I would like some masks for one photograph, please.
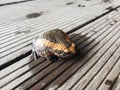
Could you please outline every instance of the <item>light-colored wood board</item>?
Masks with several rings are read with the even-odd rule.
[[[100,85],[99,90],[104,90],[102,89],[109,90],[111,87],[112,86],[108,84],[113,84],[113,83],[119,74],[120,72],[120,58],[119,60],[116,64],[111,71],[106,77],[102,84]],[[109,81],[111,83],[107,84],[105,84]]]
[[[102,68],[105,62],[106,64],[106,62],[112,54],[116,49],[118,46],[116,48],[116,43],[118,45],[116,41],[119,37],[120,32],[115,35],[117,36],[113,38],[109,41],[110,42],[106,44],[99,50],[101,51],[97,52],[95,56],[97,57],[92,58],[90,61],[94,60],[93,61],[95,60],[98,61],[94,66],[94,63],[90,69],[83,78],[79,81],[78,82],[73,88],[74,89],[78,89],[79,88],[84,89],[93,78],[101,68],[101,66]],[[113,33],[116,33],[114,31],[116,31],[114,30]],[[101,44],[102,44],[102,42],[98,43]],[[120,30],[116,30],[118,32]],[[94,87],[92,88],[91,86],[92,89],[96,87]],[[115,43],[115,44],[112,43],[116,42]],[[112,48],[111,46],[112,44]]]
[[[79,69],[78,72],[73,75],[69,80],[66,80],[68,81],[64,83],[63,86],[62,85],[59,89],[61,90],[65,88],[65,89],[69,89],[71,87],[77,82],[79,76],[80,79],[87,71],[87,69],[88,71],[91,66],[92,65],[89,66],[88,64],[86,68],[86,65],[82,66],[84,67],[81,67],[80,71]],[[118,24],[112,27],[106,31],[106,34],[105,32],[103,36],[101,35],[97,40],[96,38],[96,41],[100,41],[102,39],[103,39],[103,40],[103,41],[100,42],[104,43],[110,39],[110,36],[115,35],[112,33],[109,35],[109,34],[115,27],[119,25],[119,22]],[[100,48],[104,45],[103,44],[99,44],[94,47],[96,48],[93,48],[93,51],[96,51],[98,47],[99,48]],[[107,35],[108,34],[108,36],[105,38],[107,39],[104,39],[102,38],[104,37]],[[93,40],[95,38],[91,39],[92,37],[89,39]],[[98,36],[93,36],[96,37]],[[109,32],[109,30],[110,30],[110,31]],[[116,32],[117,32],[117,31],[116,30]],[[90,46],[90,45],[89,44],[89,46]],[[87,57],[87,56],[86,55],[86,57]],[[94,57],[95,57],[95,56],[94,55]],[[79,72],[80,72],[80,73],[79,74]]]

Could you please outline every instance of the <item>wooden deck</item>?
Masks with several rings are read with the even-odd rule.
[[[41,17],[39,14],[37,18],[32,17],[28,18],[24,17],[20,16],[21,17],[8,18],[2,17],[0,23],[0,90],[120,90],[120,8],[117,7],[110,11],[106,10],[87,15],[81,17],[78,10],[71,9],[65,12],[64,10],[59,11],[56,13],[47,13],[41,12]],[[76,44],[77,53],[74,57],[55,62],[53,63],[40,58],[35,62],[31,57],[31,43],[33,38],[39,34],[43,33],[46,31],[54,28],[58,28],[62,29],[69,34],[71,38]],[[33,3],[35,1],[29,0]],[[75,13],[71,13],[71,11],[74,12]],[[1,9],[3,8],[5,7],[1,7]]]

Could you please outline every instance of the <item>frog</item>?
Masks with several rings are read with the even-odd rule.
[[[47,31],[44,33],[39,35],[33,40],[32,45],[32,52],[34,59],[35,60],[36,60],[40,57],[47,59],[49,61],[56,61],[60,59],[60,60],[64,58],[68,58],[73,56],[76,52],[76,46],[75,44],[70,38],[63,30],[59,29],[53,29],[48,31]]]

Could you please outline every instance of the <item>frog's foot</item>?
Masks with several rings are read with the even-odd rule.
[[[34,48],[32,46],[32,55],[34,60],[36,61],[39,57]]]

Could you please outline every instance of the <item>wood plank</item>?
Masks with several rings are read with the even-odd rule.
[[[35,1],[33,0],[15,0],[11,1],[7,2],[9,1],[1,1],[0,3],[0,7],[3,6],[13,5],[16,4],[14,5],[27,2],[31,1]]]
[[[0,67],[8,62],[12,61],[21,56],[26,55],[29,51],[30,53],[30,51],[32,47],[31,46],[25,47],[12,53],[11,54],[6,56],[7,57],[1,58],[1,61],[0,64],[1,62]]]
[[[4,65],[2,64],[9,62],[11,59],[12,58],[14,58],[12,57],[10,56],[12,56],[12,53],[11,55],[7,55],[6,57],[2,58],[1,59],[0,65]],[[12,51],[14,51],[19,48],[20,50],[20,48],[25,46],[29,44],[30,43],[32,42],[30,41],[26,43],[25,43],[20,46],[14,47],[16,48],[11,49],[11,52],[13,52],[14,54],[16,53]],[[9,53],[11,53],[9,51],[6,52],[1,54],[1,55],[5,55]],[[63,26],[61,25],[60,25],[61,27]],[[59,27],[59,26],[58,25],[58,27]],[[28,38],[29,38],[29,37],[28,36]],[[10,57],[10,58],[7,57]],[[5,59],[6,59],[6,60],[5,61]]]
[[[2,74],[0,74],[0,79],[4,78],[5,77],[9,75],[15,71],[32,62],[32,59],[30,60],[29,59],[26,59],[26,58],[28,58],[27,56],[25,59],[23,59],[1,70],[0,73],[2,73]],[[30,58],[30,57],[29,58]]]
[[[25,81],[28,79],[30,79],[38,73],[41,72],[42,73],[43,72],[47,73],[48,71],[50,73],[51,72],[56,68],[62,64],[64,62],[58,62],[54,64],[49,65],[51,66],[45,68],[45,69],[40,69],[43,67],[41,65],[37,66],[37,67],[32,69],[28,72],[24,74],[18,78],[17,78],[10,83],[1,89],[5,90],[8,89],[12,89],[16,86]],[[36,79],[33,79],[31,82],[34,80],[37,81],[38,80],[36,76]],[[46,61],[45,64],[49,63],[51,62]],[[48,69],[49,68],[52,70],[48,70],[46,72],[46,69]],[[29,64],[28,67],[30,67]],[[30,84],[30,83],[29,82],[29,84]]]
[[[33,88],[31,88],[32,90],[39,88],[43,89],[46,85],[48,85],[48,83],[50,83],[50,81],[55,80],[53,78],[56,78],[56,77],[58,78],[59,75],[60,73],[60,72],[57,73],[57,76],[54,77],[51,77],[51,75],[53,76],[56,75],[56,74],[54,74],[54,71],[53,74],[51,74],[48,78],[45,78],[45,80],[40,81],[39,83],[36,84]],[[44,83],[44,85],[41,84]],[[87,50],[86,52],[88,52]],[[59,69],[57,71],[59,71]],[[85,45],[84,45],[85,46]],[[81,51],[81,50],[80,51]],[[85,51],[85,50],[84,50]],[[76,59],[77,60],[77,59]],[[70,66],[71,67],[71,66]],[[61,69],[60,69],[61,70]],[[51,78],[50,77],[51,77]],[[48,79],[49,78],[49,79]],[[57,87],[57,86],[56,87]]]
[[[119,60],[116,64],[111,71],[106,77],[102,84],[100,85],[99,90],[104,90],[102,89],[109,90],[113,84],[115,80],[118,76],[120,72],[120,57]],[[107,83],[108,81],[108,85]],[[118,88],[118,90],[119,90],[119,89]]]
[[[87,59],[89,59],[90,57],[87,58],[87,59],[84,58],[84,60],[82,60],[83,58],[82,57],[85,54],[86,55],[86,53],[90,52],[89,53],[92,53],[91,55],[93,55],[93,53],[95,53],[95,52],[89,51],[89,49],[90,49],[95,46],[95,44],[93,44],[91,46],[93,46],[91,48],[88,49],[86,48],[86,50],[85,49],[83,49],[83,47],[86,47],[90,45],[90,43],[88,44],[87,42],[86,45],[83,46],[83,47],[81,47],[82,45],[79,46],[78,48],[80,48],[84,50],[79,50],[81,55],[80,54],[81,58],[80,58],[68,69],[58,77],[55,79],[54,82],[50,83],[50,85],[48,85],[44,88],[45,90],[52,88],[53,89],[57,88],[58,87],[62,84],[82,66],[83,63],[85,63],[87,61]],[[99,37],[101,35],[100,32],[97,37]],[[93,34],[91,34],[91,37],[94,37],[94,35]],[[85,40],[83,39],[84,42]],[[87,52],[85,53],[85,52]],[[51,75],[51,76],[53,76]],[[104,31],[104,30],[103,30]],[[92,35],[93,35],[93,36]],[[87,40],[86,40],[87,41]],[[80,43],[79,43],[80,44]],[[81,53],[82,52],[82,53]],[[84,52],[84,53],[83,52]],[[85,56],[86,57],[86,56]],[[50,76],[49,76],[50,77]],[[53,81],[53,80],[52,81]],[[54,86],[55,86],[55,87]],[[53,87],[54,87],[54,88]]]
[[[45,15],[44,15],[38,18],[34,19],[30,19],[19,21],[12,21],[12,24],[11,24],[7,26],[8,25],[4,26],[0,26],[4,28],[1,28],[1,33],[0,31],[1,34],[8,33],[13,33],[8,31],[10,31],[10,29],[15,29],[13,31],[17,30],[16,29],[16,25],[17,25],[19,29],[19,27],[22,28],[26,28],[33,25],[33,26],[38,25],[36,26],[43,25],[47,22],[49,22],[50,23],[55,21],[56,20],[62,20],[68,18],[70,18],[76,16],[76,18],[79,18],[79,16],[75,14],[73,14],[69,15],[69,16],[65,14],[61,13],[57,12],[59,13],[55,13],[51,14],[52,13]],[[60,15],[62,14],[62,16]]]
[[[32,50],[30,48],[32,47],[27,48],[28,51]],[[74,40],[75,40],[75,39],[74,38]],[[24,51],[25,51],[25,50],[24,49]],[[20,55],[21,55],[21,54],[20,53]],[[8,58],[8,57],[7,56],[7,58]]]
[[[5,22],[5,25],[0,23],[0,28],[2,29],[0,31],[1,31],[0,34],[5,33],[7,31],[8,32],[10,29],[12,29],[12,28],[16,28],[16,24],[20,27],[21,25],[23,25],[23,23],[26,24],[30,26],[30,25],[42,24],[42,23],[45,23],[46,21],[53,20],[54,21],[54,19],[57,19],[59,17],[60,17],[59,14],[61,14],[59,11],[58,13],[52,14],[51,13],[45,13],[45,11],[43,11],[45,14],[37,18],[34,19],[25,19],[25,20],[22,20],[18,18],[18,19],[10,21],[9,20],[7,20],[8,22]],[[30,14],[35,12],[31,12],[27,14]],[[23,16],[21,18],[25,18],[26,17],[26,15],[24,17]],[[55,17],[52,19],[52,17]],[[26,25],[24,25],[24,28]],[[4,21],[3,21],[4,22]],[[39,22],[38,22],[39,21]],[[21,23],[21,24],[20,23]],[[20,24],[20,25],[19,24]]]
[[[35,68],[36,70],[39,69],[37,70],[42,70],[46,67],[52,63],[50,62],[45,62],[45,60],[43,59],[38,59],[35,63],[34,61],[30,63],[29,64],[24,66],[18,70],[16,71],[15,71],[6,77],[2,79],[1,78],[0,86],[1,88],[13,81],[15,80],[26,73],[28,76],[29,78],[31,75],[29,71],[31,71],[31,69]],[[29,60],[31,59],[29,55],[27,58],[24,59]],[[17,85],[19,83],[18,81]],[[29,66],[28,67],[28,65],[29,65]],[[38,65],[39,65],[39,66],[38,67]],[[26,78],[27,80],[27,77]]]
[[[41,19],[33,20],[28,20],[16,23],[15,23],[9,27],[3,28],[2,32],[3,31],[5,32],[1,33],[0,37],[2,38],[0,40],[4,40],[2,39],[6,38],[6,36],[11,35],[15,35],[15,32],[19,30],[22,31],[20,30],[24,31],[22,30],[27,29],[30,27],[34,29],[38,28],[39,27],[40,29],[40,25],[43,29],[43,27],[51,25],[56,23],[60,23],[60,21],[63,22],[62,18],[65,16],[61,17],[59,20],[58,18],[56,19],[57,18],[52,19],[48,19],[50,18],[46,19],[43,23]],[[72,19],[71,17],[65,17],[64,20],[66,21]],[[10,27],[12,26],[15,25],[15,27],[14,28]],[[60,15],[56,16],[59,17],[59,16]],[[5,36],[4,37],[4,38],[1,37]],[[73,18],[75,18],[74,16]],[[33,29],[32,31],[34,31]],[[21,29],[18,29],[19,28]]]
[[[52,71],[49,69],[49,70],[45,72],[47,72]],[[48,68],[53,67],[53,65],[49,67]],[[33,82],[33,78],[31,81]],[[30,86],[30,81],[29,84]],[[54,68],[50,68],[52,69]],[[24,77],[23,75],[22,77]],[[63,63],[63,62],[62,61],[62,63]],[[55,65],[55,67],[56,67],[56,66]],[[38,70],[39,70],[39,69],[38,68]],[[46,70],[47,70],[47,69],[46,68]],[[42,73],[41,72],[41,74],[42,74]],[[48,73],[46,73],[46,74],[47,74]],[[26,86],[26,85],[25,84],[25,86]]]
[[[63,20],[60,20],[58,21],[57,20],[50,23],[50,22],[48,22],[45,25],[43,24],[43,26],[37,25],[37,27],[36,26],[33,27],[33,30],[28,33],[28,32],[26,36],[23,36],[25,33],[24,33],[24,29],[26,32],[29,28],[23,28],[20,30],[21,32],[20,34],[16,34],[14,33],[14,35],[12,35],[12,36],[10,35],[11,37],[8,36],[6,37],[5,35],[4,38],[1,39],[2,40],[0,44],[1,44],[0,46],[2,47],[4,46],[7,45],[7,44],[5,44],[7,41],[9,41],[9,43],[8,44],[10,44],[10,41],[15,39],[16,36],[18,38],[18,40],[23,38],[23,37],[27,37],[27,36],[35,35],[33,33],[35,33],[36,31],[39,31],[40,32],[42,28],[44,28],[50,25],[52,25],[55,24],[59,22],[59,24],[63,22]],[[70,18],[70,19],[66,19],[66,24],[67,22],[71,22],[71,23],[69,23],[69,26],[70,24],[74,24],[76,22],[81,20],[79,20],[79,18],[76,19],[76,18]],[[77,20],[73,22],[73,20]],[[13,43],[14,41],[12,42],[11,43]],[[35,30],[34,32],[33,30]],[[67,21],[67,20],[69,20]],[[23,33],[22,32],[23,31]],[[12,38],[14,38],[12,39]],[[78,20],[77,19],[78,19]],[[31,28],[32,28],[32,27]],[[22,30],[23,29],[23,30]],[[21,30],[22,30],[22,31]],[[5,45],[4,45],[5,44]]]
[[[26,35],[25,34],[24,32],[20,34],[17,34],[17,36],[14,32],[14,35],[9,35],[11,36],[8,35],[5,39],[5,37],[1,39],[2,41],[1,40],[1,45],[0,46],[3,47],[6,42],[9,41],[10,43],[10,41],[15,39],[16,41],[16,39],[12,37],[17,37],[18,41],[19,39],[23,39],[28,36],[32,36],[33,35],[34,37],[35,32],[39,32],[38,31],[40,32],[42,28],[46,27],[47,25],[51,25],[57,23],[57,20],[56,22],[50,23],[46,25],[40,27],[38,26],[35,30],[34,32],[31,32]],[[24,28],[22,29],[27,31],[27,28]],[[63,22],[62,20],[59,24],[62,22]],[[2,44],[3,42],[3,46]],[[34,29],[33,28],[33,30],[34,30]],[[23,35],[24,35],[24,36],[23,37]],[[11,39],[12,38],[14,39]]]
[[[82,55],[79,55],[81,58],[79,58],[79,59],[74,57],[74,59],[77,61],[73,64],[72,65],[69,69],[68,68],[65,72],[64,70],[63,73],[58,77],[59,76],[55,76],[58,78],[54,79],[54,81],[55,82],[51,83],[53,80],[49,80],[48,78],[45,78],[45,80],[41,82],[48,83],[49,81],[50,85],[49,86],[47,85],[46,87],[46,84],[43,88],[46,90],[50,89],[52,86],[52,90],[53,89],[57,88],[60,84],[61,86],[61,82],[62,83],[67,79],[68,79],[70,75],[74,73],[80,66],[81,65],[80,62],[81,62],[82,56],[85,56],[83,55],[89,52],[90,52],[88,48],[85,52],[85,49],[86,48],[80,47],[79,48],[78,50],[81,52],[81,50],[79,50],[80,49],[83,49],[84,51],[84,52],[80,54]],[[47,76],[50,78],[52,76],[53,76],[52,72],[51,75]],[[79,45],[83,43],[85,42],[79,42],[78,46]],[[35,86],[37,89],[39,86]],[[88,46],[87,45],[87,42],[86,45],[84,47]],[[94,36],[92,33],[91,36],[93,35]],[[83,41],[85,41],[84,38]],[[37,84],[39,85],[41,83]],[[94,45],[93,44],[93,46],[94,46]],[[92,48],[92,47],[91,46],[91,48]],[[59,71],[60,71],[60,70],[59,69]],[[48,87],[47,88],[47,86],[48,86]],[[53,88],[53,87],[54,87],[55,88]],[[34,90],[34,89],[33,88],[33,90]]]
[[[119,75],[113,87],[112,86],[112,90],[120,90],[120,75]]]
[[[89,26],[91,26],[91,27],[102,22],[101,21],[104,21],[106,17],[107,18],[109,16],[109,14],[112,14],[112,16],[116,16],[118,14],[119,15],[118,13],[120,13],[115,11],[109,13],[110,13],[100,18],[99,19],[94,21],[94,22],[92,22],[84,27],[82,27],[80,30],[83,30],[84,29],[85,30],[85,29],[91,29]],[[71,30],[71,27],[73,27],[73,26],[69,26],[69,27],[67,27],[68,30],[67,31]],[[82,25],[80,23],[76,23],[76,26]],[[98,22],[100,22],[98,23]],[[95,23],[97,23],[95,24]],[[66,30],[65,30],[66,31]],[[77,31],[78,31],[78,30]],[[75,32],[74,32],[75,33]]]
[[[36,22],[34,22],[34,20],[31,21],[30,23],[30,25],[31,23],[36,23]],[[6,31],[6,30],[2,30],[2,31]],[[29,22],[26,23],[29,24]],[[7,29],[7,30],[10,30],[10,29]],[[26,28],[28,28],[28,26]],[[7,31],[7,33],[9,32]],[[39,20],[42,21],[42,20]],[[48,20],[48,21],[50,21]],[[12,26],[14,26],[12,25]],[[77,15],[78,16],[78,15]],[[16,27],[16,26],[15,27]],[[24,26],[25,27],[25,26]],[[12,30],[13,31],[13,30]]]
[[[76,84],[76,83],[79,79],[82,78],[83,75],[89,70],[89,68],[92,66],[92,64],[89,65],[85,65],[81,67],[69,80],[67,80],[67,82],[66,82],[59,88],[60,90],[65,89],[67,90],[67,89],[70,89],[73,85]],[[96,39],[96,41],[100,41],[101,43],[104,43],[107,42],[110,39],[110,37],[112,37],[112,35],[115,35],[113,33],[110,33],[114,28],[119,25],[119,23],[117,25],[112,26],[111,28],[107,30],[106,33],[104,33],[104,36],[101,35],[98,39]],[[95,51],[97,50],[103,46],[103,44],[99,44],[97,45],[93,48],[93,51]],[[105,39],[103,39],[107,35],[107,32],[108,32],[108,36]],[[86,55],[86,57],[90,58],[90,57],[88,57],[89,56],[89,53],[88,56]],[[101,39],[103,39],[103,41],[100,41]],[[92,52],[90,53],[90,56]],[[94,59],[96,56],[94,56]],[[92,40],[91,38],[90,39]],[[109,31],[109,30],[111,30]],[[95,60],[93,59],[93,60]],[[96,59],[96,60],[98,60]],[[86,67],[86,66],[88,66]],[[117,32],[117,31],[116,31]],[[110,34],[109,33],[110,33]],[[94,36],[95,37],[95,36]],[[96,36],[97,37],[97,36]],[[94,40],[94,39],[93,39]],[[90,45],[89,45],[90,46]],[[98,49],[97,48],[98,48]],[[84,61],[84,60],[83,60]],[[90,62],[90,61],[89,61]],[[79,73],[80,72],[80,73]],[[79,77],[79,78],[78,78]]]
[[[8,50],[8,48],[6,46],[7,49],[5,50]],[[1,52],[3,52],[2,50]],[[5,45],[5,44],[4,43],[4,45]],[[2,45],[2,47],[3,47],[3,46]]]
[[[14,65],[15,68],[16,63],[14,64],[12,66]],[[3,74],[5,70],[2,70]],[[10,74],[9,77],[13,77]],[[16,75],[21,76],[19,74]],[[8,82],[10,81],[7,79]],[[7,67],[7,68],[10,68],[10,67]],[[6,81],[6,80],[3,80],[3,81]],[[18,63],[21,61],[17,62]],[[25,70],[24,68],[23,70]],[[21,73],[21,70],[20,70]],[[15,76],[14,76],[15,79]],[[30,57],[29,57],[30,58]],[[23,73],[23,72],[22,72]],[[13,74],[13,73],[12,74]],[[8,78],[8,77],[7,78]],[[5,79],[5,78],[4,78]],[[2,83],[3,83],[3,82]],[[2,85],[2,84],[1,85]]]
[[[32,39],[36,33],[36,32],[40,34],[40,32],[43,32],[43,31],[40,31],[41,29],[38,29],[33,32],[29,32],[29,33],[24,33],[24,30],[23,33],[21,32],[21,35],[18,34],[18,35],[13,35],[18,38],[14,38],[11,40],[11,38],[7,38],[8,39],[2,40],[3,42],[0,42],[4,44],[0,44],[0,48],[2,48],[1,50],[2,53],[3,51],[8,50],[12,44],[15,44],[15,42],[18,42],[24,40],[25,38],[30,37],[32,36]],[[52,25],[53,24],[57,23],[57,22],[52,23],[49,25],[48,23],[48,26]],[[5,50],[2,50],[4,46],[6,48]],[[41,28],[47,27],[47,25],[45,25],[44,27],[41,27]],[[72,21],[76,19],[69,20],[69,21]],[[9,48],[7,48],[9,44]],[[7,40],[7,42],[5,42]],[[44,31],[45,32],[46,30]],[[25,35],[25,34],[27,34]],[[18,36],[20,36],[18,37]],[[63,23],[63,22],[62,22]],[[27,31],[27,30],[26,30]],[[39,31],[39,32],[38,32]],[[38,35],[38,34],[37,34]],[[15,45],[16,46],[16,45]]]
[[[18,63],[15,63],[15,65],[13,64],[11,67],[12,68],[12,66],[14,67],[16,67],[16,68],[8,70],[10,67],[5,68],[5,70],[2,70],[1,74],[2,73],[1,78],[4,76],[6,76],[9,73],[15,70],[14,69],[17,69],[17,67],[16,66],[23,66],[19,64],[20,62],[22,62],[22,61],[18,61]],[[75,40],[75,38],[73,38]],[[31,47],[29,49],[30,50]],[[28,63],[27,61],[26,63]],[[28,50],[28,48],[27,49]],[[15,66],[15,65],[17,65]],[[11,70],[13,70],[11,71]],[[78,35],[77,35],[78,36]],[[78,38],[78,37],[77,38]],[[80,38],[80,37],[79,37]],[[24,50],[25,51],[25,50]],[[23,63],[22,63],[23,64]],[[9,72],[8,72],[9,71]],[[7,73],[7,74],[6,74]]]
[[[38,67],[34,65],[37,69],[33,68],[35,69],[30,69],[32,68],[29,69],[27,68],[28,65],[22,67],[22,69],[18,69],[8,75],[8,73],[6,77],[3,77],[3,80],[6,81],[7,79],[8,78],[9,78],[7,82],[6,84],[6,82],[2,82],[1,85],[4,86],[5,85],[9,87],[4,87],[2,88],[5,89],[10,89],[15,88],[13,86],[11,87],[9,86],[14,85],[21,85],[21,83],[32,77],[32,75],[34,76],[35,75],[39,72],[41,71],[44,70],[40,67],[41,64],[39,66],[39,67]],[[93,35],[97,32],[91,32],[89,33],[88,31],[83,33],[88,33],[90,34],[86,34],[90,37],[92,35]],[[66,68],[66,71],[68,67],[69,68],[70,67],[72,63],[70,65],[69,63],[67,67],[65,66],[67,65],[63,64],[62,65],[64,65],[62,66]],[[24,74],[18,74],[18,76],[17,74],[15,78],[16,80],[13,79],[14,73],[17,73],[15,74],[19,73],[23,73]],[[61,66],[61,70],[60,68],[61,72],[57,74],[58,76],[61,75],[61,74],[64,69],[64,68],[62,68]],[[37,70],[33,73],[35,74],[31,74],[30,73],[29,71],[26,75],[27,70],[28,72],[29,70],[32,71]],[[47,66],[46,63],[47,62],[44,62],[43,67],[45,64],[45,67],[49,67],[50,62]],[[12,52],[16,51],[15,50],[21,49],[25,46],[21,47],[22,48],[18,47],[20,48],[16,47],[19,49],[15,49],[15,47]],[[56,72],[55,68],[59,68],[60,67],[58,66],[62,64],[60,64],[56,65],[54,68],[54,69]],[[47,77],[48,75],[48,73],[52,73],[50,71],[49,72],[45,72],[46,74]],[[31,85],[34,85],[32,79],[31,81]],[[55,72],[53,72],[53,75],[57,73]],[[23,77],[25,76],[28,76],[28,78]],[[82,42],[81,39],[78,41]],[[44,77],[46,76],[41,76],[41,78]],[[27,46],[30,42],[26,44]],[[6,51],[9,49],[7,48],[5,51]],[[26,68],[23,69],[23,67],[27,67]],[[65,61],[65,64],[67,62],[68,61]],[[37,78],[38,80],[38,77],[34,78],[36,79]],[[63,62],[60,63],[63,63],[64,63],[64,60]],[[53,65],[54,67],[54,64],[50,64]],[[37,83],[37,81],[34,82]],[[20,84],[17,83],[18,81],[19,83]],[[25,87],[27,85],[26,83]],[[42,83],[43,87],[45,84],[43,85]],[[67,23],[66,26],[67,28]],[[85,39],[84,37],[83,40]],[[20,79],[19,76],[19,75],[20,75]],[[29,82],[28,85],[30,84]],[[22,43],[24,43],[23,41]],[[19,43],[18,45],[20,45]],[[41,70],[39,69],[41,68]],[[12,78],[10,78],[11,76]]]
[[[96,60],[96,58],[98,62],[92,65],[92,66],[85,76],[79,81],[78,82],[73,88],[74,89],[82,88],[81,89],[87,88],[86,87],[91,81],[97,73],[102,67],[102,64],[103,66],[105,62],[106,64],[106,62],[112,54],[116,49],[118,46],[115,45],[119,45],[116,41],[119,37],[120,33],[120,31],[117,29],[116,31],[119,32],[119,33],[116,34],[116,37],[112,38],[109,42],[110,43],[105,44],[100,50],[100,52],[99,52],[95,55],[96,57],[91,59],[90,62],[92,60]],[[111,33],[115,33],[115,30],[114,31]],[[97,88],[95,87],[90,87],[93,88]],[[115,43],[115,44],[112,43],[116,42]],[[102,44],[101,41],[100,43]]]
[[[120,53],[119,50],[120,52],[120,48],[118,45],[119,48],[114,52],[112,52],[114,55],[110,57],[110,58],[107,62],[99,72],[90,83],[87,87],[86,90],[90,90],[88,89],[93,88],[95,89],[96,88],[97,89],[107,75],[117,62],[120,56],[119,57]],[[120,39],[119,42],[120,44]],[[104,59],[103,58],[103,60],[104,60]]]
[[[34,37],[30,35],[34,35],[34,36],[37,36],[39,32],[40,33],[40,32],[36,31],[37,32],[31,33],[32,34],[26,35],[26,36],[23,36],[19,38],[28,37],[27,39],[27,41],[29,41],[29,39],[32,39]],[[23,43],[23,42],[26,42],[27,43],[26,41],[26,39],[24,39],[14,44],[16,46],[15,44],[22,42]],[[57,27],[62,26],[64,27],[64,25],[68,25],[69,22],[66,23],[64,23],[64,25],[62,25],[60,24],[60,25],[58,25]],[[3,50],[1,48],[2,52],[4,51],[4,49],[7,50],[9,49],[7,47],[3,48]],[[52,25],[50,27],[46,27],[47,28],[53,27],[54,25]],[[32,41],[28,42],[29,43]],[[36,35],[34,35],[35,33]],[[3,55],[1,57],[3,56]],[[63,23],[63,22],[62,22]],[[45,32],[45,31],[44,31]],[[42,32],[43,33],[43,32]],[[29,36],[29,37],[28,36]],[[22,41],[23,41],[23,42]],[[26,44],[27,45],[27,44]],[[10,46],[10,45],[9,45]],[[5,48],[6,48],[6,49]],[[3,54],[3,53],[2,54]]]
[[[4,80],[4,79],[7,79],[11,77],[13,77],[11,75],[14,75],[14,73],[13,73],[6,78],[6,77],[3,79],[5,82],[6,80]],[[16,75],[21,76],[21,75],[19,75],[20,73],[23,73],[25,69],[22,69],[23,72],[21,72],[21,70],[19,70],[19,74]],[[14,79],[16,76],[14,76]],[[15,73],[17,72],[18,73],[17,71]],[[41,66],[40,66],[41,67]],[[39,69],[38,70],[39,70]],[[24,77],[24,76],[23,76]],[[11,79],[10,80],[11,80]],[[9,81],[9,80],[8,81]]]

